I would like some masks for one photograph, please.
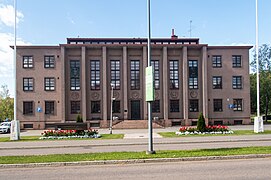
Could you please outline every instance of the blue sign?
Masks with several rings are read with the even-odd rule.
[[[42,108],[41,107],[37,107],[37,112],[40,112],[38,113],[42,112]]]

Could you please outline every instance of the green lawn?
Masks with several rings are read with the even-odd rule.
[[[123,139],[124,135],[125,134],[100,134],[103,136],[100,138],[87,138],[89,139],[84,138],[80,138],[64,139],[60,139],[63,140],[92,140],[109,139]],[[21,139],[18,141],[50,141],[48,140],[53,141],[51,140],[56,141],[58,141],[58,139],[51,139],[45,140],[41,140],[38,138],[42,136],[21,136]],[[1,137],[0,140],[0,142],[14,142],[10,140],[10,137]]]
[[[121,152],[99,153],[72,154],[43,155],[19,156],[2,156],[0,159],[0,164],[13,164],[36,163],[60,162],[90,161],[105,160],[115,160],[138,159],[162,158],[172,158],[193,157],[216,156],[238,155],[257,154],[271,154],[271,147],[269,146],[267,147],[255,147],[233,148],[206,149],[194,150],[190,150],[158,151],[154,154],[146,154],[146,152]]]
[[[256,135],[267,134],[271,134],[271,130],[266,130],[262,133],[254,133],[254,131],[252,130],[235,130],[233,134],[213,134],[197,135],[176,135],[175,132],[160,132],[159,134],[163,137],[167,138],[178,137],[193,137],[198,136],[196,137],[211,136],[225,136],[242,135]]]

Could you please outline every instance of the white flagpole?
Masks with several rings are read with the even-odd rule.
[[[256,133],[265,131],[263,129],[263,121],[261,117],[260,116],[260,85],[259,68],[259,50],[258,29],[258,0],[256,0],[256,33],[255,53],[256,55],[256,66],[257,84],[257,117],[254,118],[254,132]]]

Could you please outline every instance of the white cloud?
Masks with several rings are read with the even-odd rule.
[[[11,45],[14,45],[14,39],[13,34],[9,33],[0,33],[0,37],[1,41],[0,46],[0,77],[13,77],[13,49],[10,48]],[[27,43],[20,39],[17,39],[17,45],[30,45],[30,43]]]
[[[15,11],[13,6],[9,5],[6,5],[0,4],[0,24],[3,24],[10,27],[13,27],[14,25],[15,18],[14,17],[14,11]],[[17,24],[21,21],[22,21],[24,16],[21,12],[17,11],[17,19],[16,17]]]

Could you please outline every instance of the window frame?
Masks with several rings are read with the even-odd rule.
[[[180,101],[178,100],[170,100],[170,111],[171,113],[180,112]]]
[[[54,115],[55,113],[55,101],[45,101],[45,114],[48,115]]]
[[[242,56],[240,55],[232,55],[232,67],[235,68],[241,68],[242,66]]]
[[[110,71],[111,83],[113,86],[115,90],[120,90],[121,86],[121,74],[120,69],[121,63],[120,65],[120,60],[110,60]]]
[[[100,90],[101,88],[101,80],[100,67],[101,65],[100,60],[90,60],[90,84],[91,90]]]
[[[34,115],[34,102],[32,101],[23,101],[23,115]]]
[[[213,99],[213,111],[216,112],[223,112],[223,99]]]
[[[101,112],[101,101],[97,100],[99,101],[91,101],[91,113],[96,114],[100,114]]]
[[[169,87],[171,89],[179,89],[179,61],[177,60],[170,60],[169,63],[169,84],[170,82]]]
[[[243,87],[242,76],[232,76],[232,88],[235,89],[242,89]]]
[[[55,78],[53,77],[45,77],[44,80],[44,90],[47,91],[55,91]]]
[[[188,68],[189,74],[189,89],[196,89],[200,88],[198,86],[198,60],[189,60],[188,63],[189,70]]]
[[[121,104],[119,100],[113,100],[112,105],[112,113],[121,113],[121,112],[120,108]]]
[[[151,66],[153,67],[154,79],[154,88],[155,90],[159,90],[160,88],[160,61],[158,60],[151,60]]]
[[[70,113],[73,114],[80,114],[81,110],[81,101],[70,101]]]
[[[199,100],[197,99],[190,99],[189,102],[189,112],[199,112]]]
[[[34,90],[34,78],[32,77],[24,77],[23,80],[23,91],[28,92],[33,92]]]
[[[140,61],[138,60],[131,60],[130,63],[130,89],[133,90],[140,90]]]
[[[156,100],[152,102],[152,112],[155,113],[160,113],[160,100]]]
[[[215,68],[222,68],[222,56],[220,55],[213,55],[212,58],[212,67]]]
[[[70,60],[70,90],[73,91],[79,91],[81,88],[80,76],[81,71],[80,67],[81,65],[80,60]]]
[[[243,111],[243,99],[237,98],[238,99],[233,99],[233,111]]]
[[[47,68],[45,69],[50,68],[55,68],[55,56],[53,55],[45,55],[44,58],[44,68]]]
[[[25,55],[27,56],[23,56],[23,68],[25,69],[29,69],[34,68],[34,60],[32,55]]]
[[[222,89],[223,88],[222,77],[223,76],[213,76],[212,79],[212,83],[213,89]]]

